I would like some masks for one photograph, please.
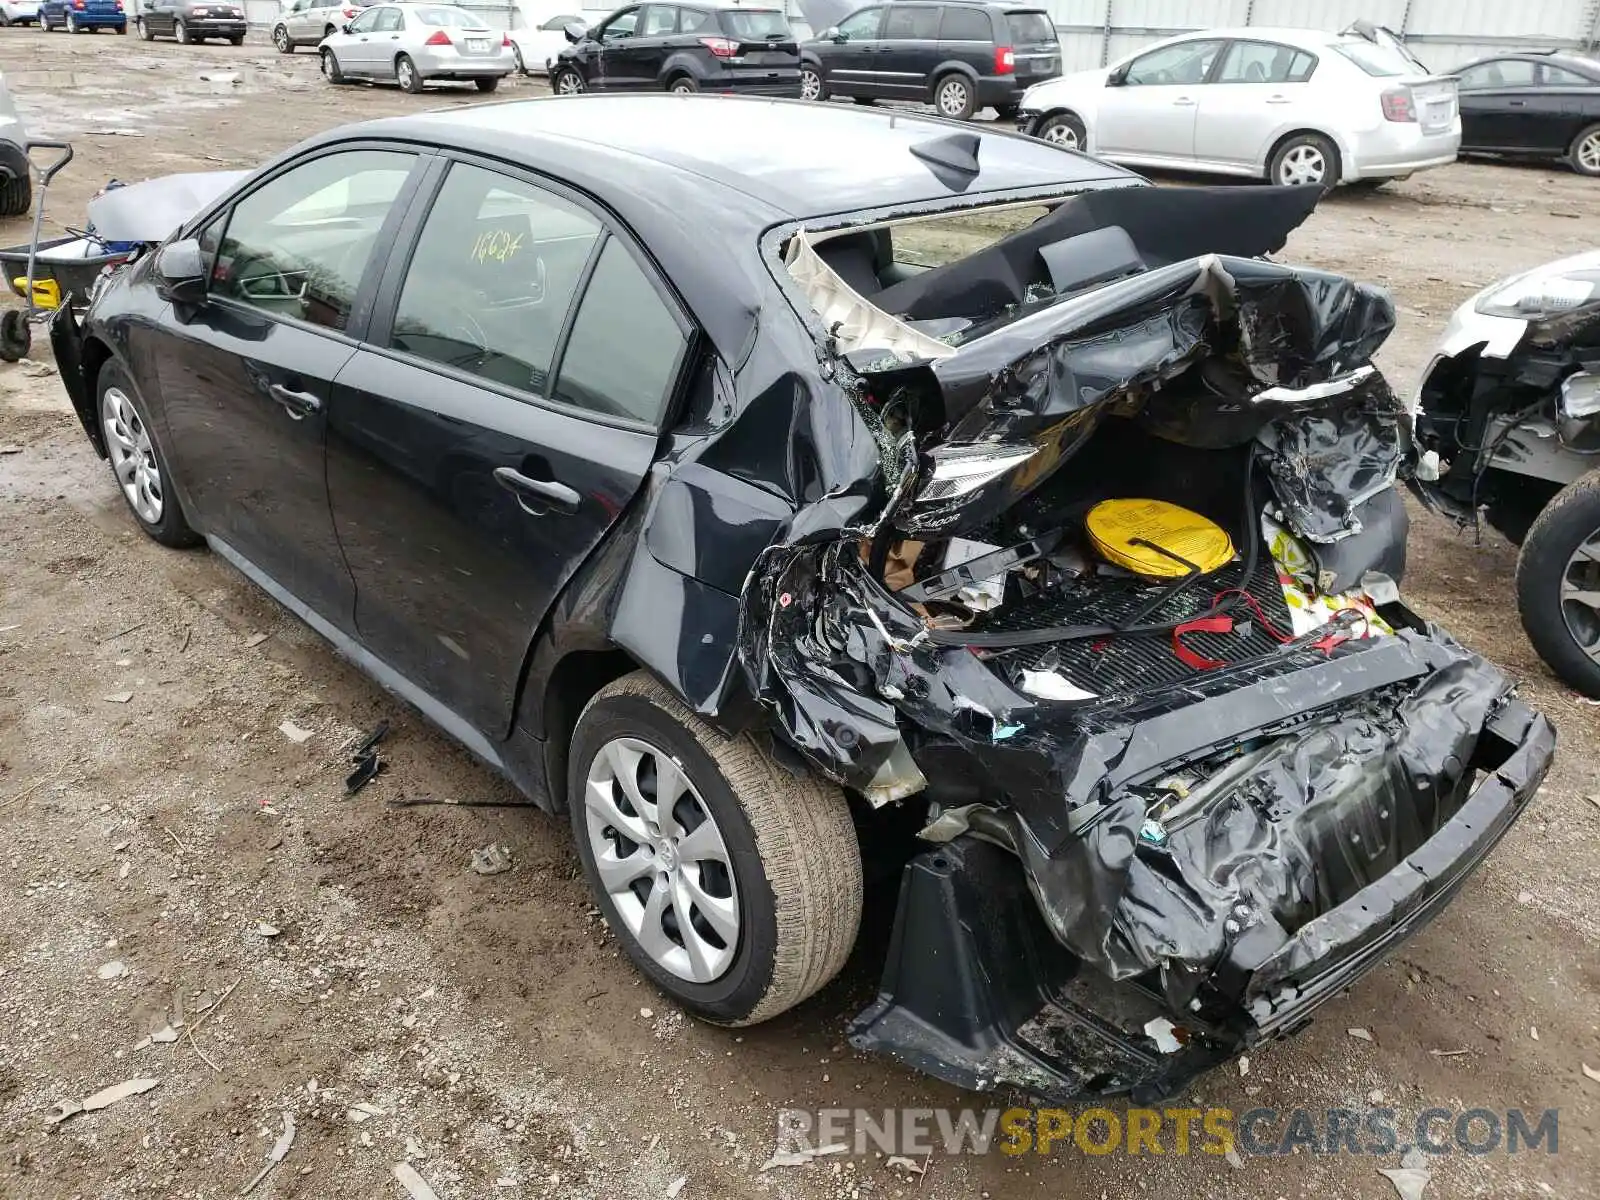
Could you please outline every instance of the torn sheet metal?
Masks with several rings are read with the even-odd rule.
[[[785,259],[786,267],[802,288],[804,296],[830,333],[837,339],[840,354],[869,349],[890,357],[903,356],[906,360],[935,358],[954,353],[953,348],[916,330],[870,303],[843,280],[816,251],[810,234],[803,230],[790,240]]]

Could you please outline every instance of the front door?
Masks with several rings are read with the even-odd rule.
[[[370,338],[336,380],[327,476],[335,526],[356,586],[356,626],[364,646],[491,741],[509,733],[520,670],[536,629],[562,587],[628,504],[655,458],[660,422],[686,357],[688,327],[634,252],[593,210],[526,178],[466,162],[453,163],[408,255],[404,236],[385,274]]]
[[[1462,147],[1472,149],[1487,149],[1519,146],[1530,102],[1534,98],[1535,64],[1524,59],[1502,59],[1480,64],[1461,73],[1458,84],[1458,101],[1463,128]]]
[[[388,34],[379,33],[379,22],[386,9],[372,6],[359,14],[349,25],[349,35],[339,43],[337,53],[341,69],[347,73],[365,75],[392,74],[392,55],[388,53],[390,43]]]
[[[636,78],[630,74],[632,66],[627,50],[628,44],[638,31],[642,8],[637,6],[620,10],[596,30],[593,36],[598,44],[588,84],[591,89],[608,90],[629,90],[636,86]]]
[[[164,413],[179,475],[197,523],[303,602],[337,625],[349,628],[353,599],[351,584],[334,533],[326,489],[324,448],[333,379],[356,351],[361,308],[376,288],[377,246],[387,244],[416,155],[384,150],[356,150],[323,155],[274,175],[202,231],[201,246],[215,256],[206,303],[198,306],[178,305],[166,311],[156,350]]]
[[[854,13],[840,22],[836,41],[832,45],[824,44],[819,53],[829,86],[847,95],[872,96],[881,95],[875,63],[879,44],[878,37],[884,13],[883,6],[874,6]]]
[[[1273,42],[1231,41],[1213,80],[1198,89],[1199,107],[1195,125],[1193,154],[1196,160],[1243,170],[1263,167],[1277,133],[1310,117],[1306,112],[1308,82],[1317,62],[1311,54]]]
[[[674,5],[650,4],[643,6],[634,36],[604,49],[609,80],[616,71],[626,81],[622,86],[630,90],[643,90],[657,87],[677,29],[678,11]]]
[[[1121,155],[1182,163],[1193,159],[1195,126],[1203,87],[1224,44],[1221,40],[1189,40],[1162,47],[1135,58],[1111,78],[1121,82],[1108,84],[1102,92],[1092,133],[1096,152],[1114,158]]]

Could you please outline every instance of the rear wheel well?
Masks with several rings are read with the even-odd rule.
[[[546,787],[555,812],[565,811],[567,806],[566,786],[569,745],[578,717],[591,698],[608,684],[638,669],[639,665],[623,650],[572,651],[558,662],[545,685],[541,724],[544,738],[544,759]]]
[[[1309,127],[1292,130],[1283,134],[1272,143],[1267,152],[1262,167],[1264,177],[1271,183],[1271,168],[1273,160],[1281,148],[1292,139],[1305,136],[1319,138],[1327,142],[1333,149],[1335,170],[1332,185],[1341,182],[1343,169],[1342,152],[1336,138],[1321,130]]]

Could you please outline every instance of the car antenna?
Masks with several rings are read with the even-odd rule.
[[[973,177],[979,173],[978,153],[980,142],[978,135],[969,133],[954,133],[911,146],[911,154],[932,165]]]

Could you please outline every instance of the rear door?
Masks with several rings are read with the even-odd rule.
[[[940,62],[939,28],[942,9],[932,5],[896,4],[889,7],[872,65],[875,75],[876,95],[906,99],[918,100],[927,98],[930,83],[929,74]]]
[[[1194,156],[1195,126],[1203,87],[1216,65],[1225,43],[1218,39],[1195,39],[1161,47],[1132,59],[1118,74],[1120,83],[1110,84],[1102,91],[1092,132],[1096,151],[1112,158],[1122,155],[1147,160],[1186,163]]]
[[[520,668],[537,626],[566,581],[627,506],[655,457],[659,430],[691,345],[690,327],[634,247],[588,205],[541,180],[487,164],[453,161],[431,205],[416,204],[383,278],[371,336],[337,378],[328,463],[328,484],[336,528],[357,589],[356,623],[364,645],[491,740],[508,733]]]
[[[1242,170],[1261,168],[1277,134],[1307,114],[1309,83],[1318,63],[1316,56],[1293,47],[1267,41],[1239,40],[1229,43],[1213,80],[1197,90],[1200,104],[1195,126],[1194,157],[1200,162]]]
[[[1535,66],[1532,62],[1520,59],[1501,59],[1481,63],[1459,73],[1458,90],[1464,148],[1479,149],[1510,148],[1518,144],[1530,95],[1534,85]]]

